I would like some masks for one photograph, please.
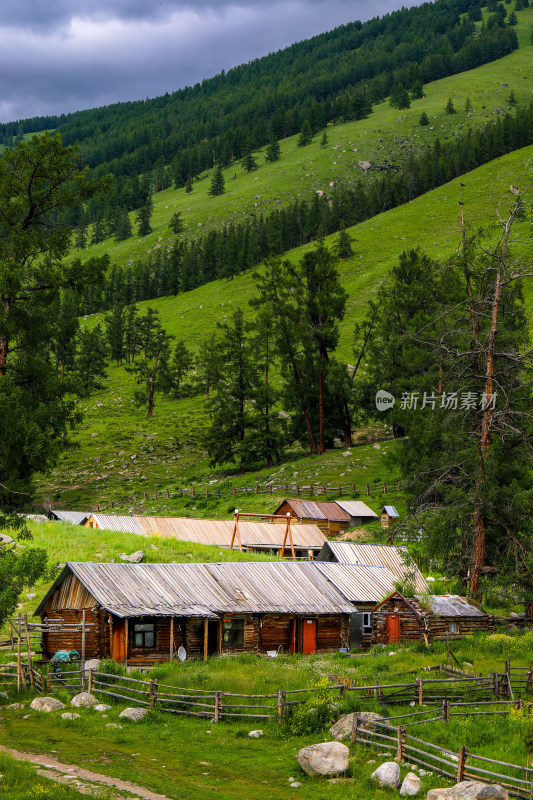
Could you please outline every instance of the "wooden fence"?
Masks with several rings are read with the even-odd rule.
[[[388,723],[375,723],[371,729],[362,726],[355,715],[351,738],[352,743],[360,743],[389,751],[400,761],[409,761],[429,770],[445,776],[458,783],[464,780],[476,780],[488,783],[497,783],[505,787],[511,796],[530,798],[533,796],[532,770],[526,765],[517,765],[484,757],[467,750],[464,745],[457,753],[413,736],[407,732],[405,725],[394,727]],[[490,771],[489,766],[497,767],[497,771]],[[482,767],[472,762],[482,762]]]

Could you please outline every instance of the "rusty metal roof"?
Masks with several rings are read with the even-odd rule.
[[[377,514],[368,507],[364,502],[356,500],[344,500],[340,499],[335,501],[336,504],[351,517],[367,517],[375,519],[379,518]]]
[[[347,600],[354,603],[376,603],[395,591],[395,584],[397,577],[385,567],[381,566],[356,565],[316,561],[315,564],[323,575],[328,578]]]
[[[433,595],[428,598],[432,610],[435,615],[445,617],[476,617],[485,616],[485,612],[470,603],[463,597],[456,595]]]
[[[184,541],[189,541],[226,548],[230,546],[234,527],[234,520],[221,520],[149,516],[136,516],[135,521],[143,534],[174,538]],[[243,547],[254,547],[264,549],[281,549],[285,532],[285,525],[266,522],[239,520],[239,532]],[[327,539],[316,525],[308,524],[292,524],[291,529],[292,538],[295,547],[315,550],[319,550]],[[237,536],[233,547],[238,548]],[[285,546],[291,546],[288,539]]]
[[[304,499],[286,499],[273,514],[278,514],[283,505],[287,503],[295,515],[300,519],[319,519],[342,522],[349,522],[350,518],[348,514],[339,507],[336,502],[303,500]]]
[[[119,515],[94,513],[88,518],[94,520],[98,529],[120,532],[131,533],[138,535],[142,533],[133,516],[129,515]]]
[[[214,617],[222,613],[288,613],[320,615],[325,614],[348,614],[356,610],[312,563],[281,562],[277,563],[229,562],[214,564],[127,564],[103,563],[68,563],[48,592],[35,613],[39,613],[63,581],[73,573],[99,605],[119,617],[152,616],[189,616]]]
[[[391,545],[355,542],[339,542],[327,541],[317,557],[319,561],[334,561],[345,564],[361,564],[383,566],[396,576],[396,580],[406,581],[411,575],[414,579],[416,593],[425,594],[429,592],[429,588],[421,572],[413,561],[406,563],[405,556],[409,557],[408,548]]]
[[[59,521],[64,521],[69,522],[76,525],[80,525],[84,523],[90,516],[92,512],[73,511],[53,510],[49,513]]]

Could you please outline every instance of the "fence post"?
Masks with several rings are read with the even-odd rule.
[[[33,666],[32,662],[31,645],[30,636],[28,626],[27,612],[26,614],[25,612],[24,617],[25,635],[27,648],[29,673],[30,685],[34,686]]]
[[[86,613],[84,608],[82,611],[82,620],[81,643],[81,652],[80,675],[80,680],[81,692],[84,692],[85,684],[85,639],[86,617]]]
[[[285,691],[279,690],[278,693],[278,718],[280,722],[284,718],[286,711],[286,695]]]
[[[354,744],[357,738],[358,728],[359,717],[359,713],[355,712],[357,713],[353,713],[352,718],[351,744]]]
[[[93,692],[93,679],[94,681],[93,674],[93,669],[91,668],[89,669],[88,686],[88,693],[92,694]]]
[[[421,706],[423,703],[423,682],[421,677],[419,680],[419,685],[418,704]]]
[[[398,725],[397,732],[397,760],[399,764],[403,761],[402,734],[402,727]]]
[[[493,672],[493,690],[494,698],[497,700],[499,697],[499,676],[497,672]]]
[[[21,617],[19,612],[17,623],[17,690],[19,694],[21,692],[22,684],[25,683],[22,669],[21,648]]]
[[[459,757],[459,761],[457,774],[457,778],[456,782],[459,783],[464,780],[464,774],[467,755],[466,747],[462,746],[460,750]]]
[[[215,691],[215,703],[214,722],[217,723],[220,721],[222,713],[222,691]]]
[[[158,679],[154,679],[152,682],[152,707],[155,706],[158,700]]]

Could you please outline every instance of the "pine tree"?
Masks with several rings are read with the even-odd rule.
[[[206,400],[210,400],[210,394],[212,389],[217,386],[220,378],[220,364],[218,358],[218,338],[217,333],[212,333],[208,338],[201,342],[198,355],[196,359],[196,378],[198,389],[204,393]]]
[[[515,26],[518,24],[518,20],[516,15],[514,11],[510,11],[512,12],[508,15],[508,25],[511,26]]]
[[[456,111],[454,107],[453,102],[451,98],[449,98],[449,99],[446,106],[445,111],[446,114],[451,115],[456,113]]]
[[[147,405],[147,417],[153,417],[154,401],[156,391],[163,390],[168,384],[168,378],[170,354],[170,342],[172,338],[162,327],[157,326],[153,332],[141,355],[133,365],[124,367],[127,371],[135,375],[135,380],[138,387],[134,393],[134,402],[138,405]]]
[[[313,136],[310,121],[307,119],[305,119],[302,125],[301,131],[298,138],[297,142],[297,146],[300,147],[309,145],[311,143]]]
[[[424,98],[424,92],[422,83],[420,80],[416,80],[411,87],[411,97],[413,100],[420,99]]]
[[[429,124],[429,119],[426,113],[427,112],[422,112],[422,113],[419,119],[419,125],[424,126],[430,125]]]
[[[121,366],[126,354],[125,335],[126,317],[124,305],[118,304],[112,308],[111,313],[104,318],[107,340],[110,348],[111,358],[115,359],[118,366]]]
[[[345,228],[342,228],[339,233],[338,239],[336,244],[335,251],[339,259],[343,259],[348,258],[353,254],[352,243],[352,239],[348,232]]]
[[[390,96],[389,102],[391,106],[401,110],[410,108],[410,100],[409,95],[407,91],[401,83],[394,86]]]
[[[192,179],[189,175],[186,180],[185,187],[185,191],[188,195],[189,194],[193,191],[193,184]]]
[[[133,232],[130,218],[126,208],[125,207],[121,207],[118,213],[115,226],[115,239],[118,241],[122,241],[131,237]]]
[[[243,158],[242,163],[243,167],[246,172],[249,173],[258,169],[256,158],[251,154],[253,153],[249,153]]]
[[[98,216],[96,220],[93,223],[92,229],[91,244],[97,244],[105,240],[105,236],[104,223],[102,217]]]
[[[136,218],[138,223],[138,236],[144,237],[152,232],[151,222],[151,218],[153,207],[153,203],[151,198],[149,195],[144,205],[137,210]]]
[[[107,348],[100,324],[93,328],[83,330],[79,333],[75,369],[77,379],[84,394],[88,394],[92,391],[103,387],[99,379],[106,378],[107,356]]]
[[[225,191],[225,180],[223,175],[222,170],[220,165],[218,165],[213,175],[211,182],[210,188],[207,193],[212,196],[218,196],[222,195]]]
[[[194,357],[191,351],[186,346],[183,340],[179,340],[176,344],[169,366],[167,383],[165,390],[172,393],[175,398],[179,397],[183,379],[190,371],[194,364]]]
[[[278,140],[273,136],[270,140],[266,152],[265,158],[267,163],[272,163],[280,159],[280,145]]]
[[[181,217],[181,212],[178,211],[174,213],[170,219],[168,226],[170,230],[174,235],[178,235],[182,233],[184,229],[184,225],[183,221]]]
[[[87,226],[84,224],[79,224],[76,230],[75,235],[74,244],[77,249],[85,249],[87,245]]]
[[[511,90],[510,96],[507,98],[507,102],[508,102],[510,106],[515,107],[517,104],[516,97],[514,91],[515,90]]]
[[[326,130],[324,130],[320,143],[320,147],[323,149],[328,145],[329,141]]]

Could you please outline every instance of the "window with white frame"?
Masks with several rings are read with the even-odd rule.
[[[371,613],[369,612],[363,612],[363,623],[362,625],[364,634],[365,633],[371,633],[372,629]]]
[[[449,622],[449,633],[456,634],[460,633],[459,632],[459,622]]]

